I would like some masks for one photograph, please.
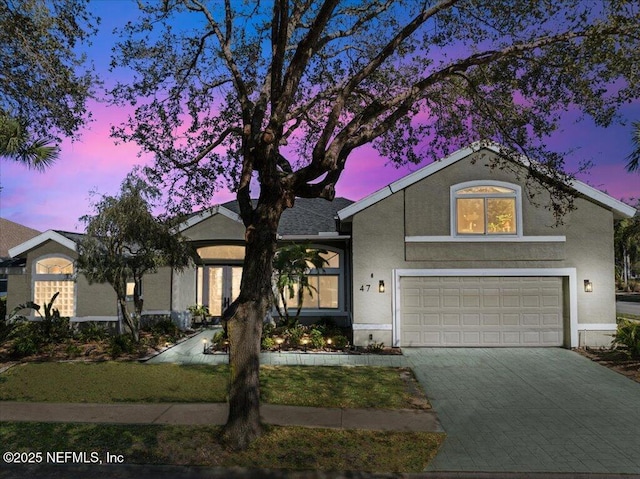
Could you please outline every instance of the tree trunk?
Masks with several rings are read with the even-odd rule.
[[[262,329],[265,316],[272,303],[272,263],[277,244],[277,227],[283,207],[276,200],[269,205],[257,206],[253,224],[247,227],[245,257],[240,295],[224,313],[222,318],[227,330],[230,352],[230,370],[229,415],[224,431],[225,442],[232,448],[238,450],[246,449],[252,441],[261,435],[259,371],[259,359]]]
[[[125,323],[129,329],[133,339],[137,344],[139,341],[139,331],[138,322],[130,315],[127,307],[125,298],[118,298],[118,302],[123,319]]]

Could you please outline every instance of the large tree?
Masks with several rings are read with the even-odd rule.
[[[42,0],[0,0],[0,157],[18,161],[39,170],[49,165],[57,158],[58,152],[57,142],[63,137],[73,137],[88,119],[86,104],[96,79],[91,70],[85,67],[85,56],[77,49],[95,33],[97,21],[87,10],[88,0],[60,0],[53,2]]]
[[[78,271],[84,275],[90,283],[109,283],[116,293],[120,313],[135,342],[139,341],[139,324],[143,309],[142,283],[144,275],[155,272],[159,267],[168,266],[179,270],[190,264],[193,254],[189,245],[167,222],[158,220],[152,213],[153,200],[160,194],[156,189],[148,185],[134,174],[130,174],[123,182],[118,196],[102,196],[95,206],[96,214],[85,216],[81,218],[87,225],[85,237],[79,242],[77,263]],[[127,285],[130,281],[134,284],[133,293],[134,311],[129,311],[127,304]]]
[[[613,121],[619,104],[638,98],[640,49],[639,7],[636,1],[539,0],[535,1],[491,0],[282,0],[260,1],[155,0],[141,3],[141,18],[125,26],[113,60],[115,65],[134,70],[131,79],[113,90],[117,102],[136,106],[128,122],[113,131],[116,137],[136,143],[155,156],[155,165],[148,170],[149,178],[170,187],[172,205],[186,208],[210,201],[216,188],[225,185],[235,189],[246,231],[246,253],[240,294],[225,313],[231,349],[230,411],[224,434],[232,446],[242,448],[261,433],[258,370],[262,321],[271,303],[272,260],[276,251],[278,223],[284,210],[293,206],[296,197],[319,197],[331,200],[348,158],[356,148],[368,144],[394,164],[435,159],[460,146],[481,139],[494,140],[537,161],[529,165],[527,178],[551,192],[551,208],[559,215],[572,205],[561,180],[567,179],[561,156],[544,148],[545,137],[557,128],[563,110],[577,108],[605,127]],[[511,164],[500,160],[500,168]]]

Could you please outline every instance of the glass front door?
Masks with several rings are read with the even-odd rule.
[[[242,271],[242,266],[222,265],[224,266],[206,266],[203,268],[202,281],[200,290],[202,294],[198,295],[202,298],[202,303],[208,307],[210,315],[215,318],[219,318],[223,312],[239,294]]]

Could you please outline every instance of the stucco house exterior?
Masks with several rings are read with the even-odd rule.
[[[356,202],[339,197],[332,201],[297,198],[294,208],[285,211],[278,231],[281,244],[295,242],[326,250],[327,267],[310,273],[318,294],[304,302],[303,316],[311,320],[327,317],[353,328],[354,345],[376,342],[399,347],[424,346],[463,347],[552,346],[571,347],[609,344],[615,328],[615,303],[613,229],[614,219],[634,216],[635,209],[577,180],[570,185],[577,193],[574,210],[565,216],[563,225],[557,226],[551,212],[529,201],[514,171],[487,168],[485,159],[499,154],[499,147],[475,144],[429,165]],[[244,253],[244,230],[235,201],[190,216],[179,229],[195,246],[202,262],[193,268],[179,273],[166,268],[144,278],[143,291],[146,312],[170,314],[180,324],[188,327],[187,307],[205,303],[215,317],[237,295]],[[91,285],[73,271],[78,234],[48,231],[9,250],[10,256],[26,260],[23,274],[9,277],[8,308],[29,298],[37,302],[56,290],[61,290],[61,313],[78,321],[113,320],[116,314],[116,298],[109,285]]]

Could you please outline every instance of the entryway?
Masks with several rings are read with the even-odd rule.
[[[243,267],[236,265],[210,265],[198,268],[198,303],[207,306],[212,319],[219,319],[224,311],[232,301],[236,299],[239,293]]]

